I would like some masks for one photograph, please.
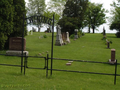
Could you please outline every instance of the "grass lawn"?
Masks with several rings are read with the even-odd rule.
[[[114,83],[114,76],[102,75],[91,74],[81,73],[67,72],[57,71],[53,71],[53,75],[50,77],[50,70],[49,72],[49,76],[47,79],[46,76],[46,72],[45,70],[35,69],[26,69],[26,75],[22,74],[21,75],[20,67],[16,67],[4,66],[0,65],[0,90],[120,90],[120,76],[117,76],[117,81],[115,86]],[[86,34],[83,37],[76,40],[71,39],[71,43],[68,44],[63,46],[55,46],[54,44],[54,55],[53,53],[54,58],[61,58],[68,59],[83,60],[92,61],[107,62],[111,57],[111,49],[116,49],[116,58],[119,64],[120,62],[120,38],[116,38],[115,34],[107,34],[107,39],[108,39],[112,40],[113,44],[110,44],[110,49],[107,49],[107,46],[103,40],[101,40],[103,36],[102,34]],[[49,56],[50,56],[51,52],[51,33],[47,33],[46,32],[47,38],[41,38],[45,33],[37,33],[37,32],[25,37],[26,39],[26,50],[29,51],[29,55],[32,56],[40,56],[39,54],[46,57],[48,52]],[[74,61],[71,66],[66,66],[67,61],[54,60],[53,63],[53,68],[56,69],[73,70],[80,71],[104,73],[109,73],[113,74],[115,69],[114,65],[104,64],[87,63],[83,62],[76,62]],[[5,64],[13,64],[20,65],[21,60],[19,57],[1,56],[0,57],[0,63]],[[45,63],[44,64],[44,59],[40,58],[35,58],[29,57],[28,60],[28,66],[30,67],[34,67],[43,68]],[[120,65],[118,65],[117,72],[117,74],[120,74]],[[1,51],[0,52],[0,53],[5,54],[5,50]],[[54,37],[54,42],[55,44],[56,37]],[[50,69],[50,64],[49,67]]]

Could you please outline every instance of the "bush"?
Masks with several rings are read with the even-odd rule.
[[[43,35],[44,38],[47,38],[47,35]]]
[[[6,37],[3,33],[0,33],[0,49],[4,49],[4,46],[7,39],[7,35]]]
[[[74,34],[70,35],[70,38],[73,39],[74,39]]]
[[[115,34],[117,38],[120,38],[120,32],[118,32]]]

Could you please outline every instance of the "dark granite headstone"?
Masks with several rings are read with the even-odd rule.
[[[9,50],[11,50],[22,51],[22,37],[11,37],[9,40]],[[26,39],[24,37],[24,45],[23,49],[25,52],[26,48]]]

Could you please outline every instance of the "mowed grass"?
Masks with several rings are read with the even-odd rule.
[[[50,70],[48,73],[49,75],[47,79],[46,76],[46,70],[36,69],[26,69],[26,74],[21,74],[21,70],[20,67],[16,67],[4,66],[0,65],[0,90],[119,90],[120,88],[120,76],[117,76],[117,81],[115,86],[114,83],[114,76],[102,75],[91,74],[81,73],[68,72],[58,71],[53,71],[53,73],[51,77],[50,75]],[[107,39],[111,39],[113,43],[111,44],[110,45],[110,49],[107,49],[107,46],[103,40],[101,40],[103,36],[102,34],[84,34],[86,35],[76,40],[70,39],[71,43],[68,44],[63,46],[55,46],[56,34],[54,37],[54,52],[53,57],[56,58],[72,59],[77,60],[97,61],[102,62],[108,62],[108,61],[111,57],[111,50],[112,48],[116,49],[116,58],[119,64],[120,62],[120,54],[119,56],[120,50],[120,38],[115,38],[117,37],[113,34],[107,34]],[[25,37],[26,39],[26,50],[29,51],[29,55],[32,56],[41,56],[38,54],[40,54],[45,57],[46,57],[48,52],[50,58],[51,56],[51,37],[52,37],[51,33],[47,33],[46,32],[47,38],[41,38],[45,33],[37,33],[37,32]],[[105,73],[109,73],[113,74],[115,71],[114,72],[115,67],[114,65],[104,64],[89,63],[81,62],[76,62],[74,61],[71,66],[65,66],[68,61],[54,60],[53,61],[53,69],[71,70],[78,71],[92,72]],[[9,64],[20,65],[21,60],[22,59],[18,57],[0,56],[0,63],[5,64]],[[28,67],[31,67],[44,68],[45,63],[44,59],[40,58],[33,58],[29,57],[28,60]],[[118,65],[117,72],[119,75],[120,73],[120,65]],[[5,51],[0,51],[0,53],[5,53]],[[50,67],[50,60],[49,62],[49,69]]]

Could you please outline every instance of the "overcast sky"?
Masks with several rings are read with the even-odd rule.
[[[114,1],[112,0],[89,0],[92,2],[99,3],[103,4],[103,8],[105,8],[105,9],[110,11],[110,7],[111,9],[110,4]],[[101,25],[98,29],[100,30],[95,32],[100,33],[103,31],[103,27],[105,27],[106,32],[109,33],[115,33],[116,31],[115,30],[113,31],[109,30],[109,26],[108,23]],[[110,14],[109,13],[105,15],[107,15],[109,18]],[[88,30],[84,29],[85,32]],[[28,2],[28,0],[24,0],[27,2]],[[47,3],[49,0],[46,0]]]

